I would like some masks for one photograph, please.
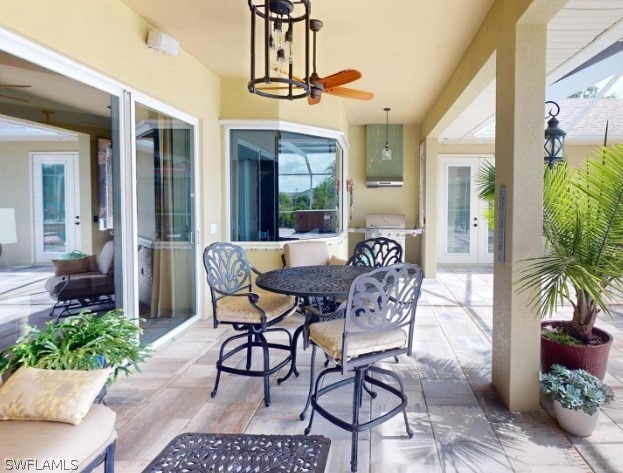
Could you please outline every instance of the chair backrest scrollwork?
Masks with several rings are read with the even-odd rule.
[[[370,337],[370,334],[377,334],[380,338],[383,332],[387,332],[397,329],[404,329],[408,334],[406,346],[397,351],[411,354],[417,304],[420,295],[423,278],[423,271],[418,265],[406,263],[400,263],[386,267],[378,268],[357,277],[351,285],[346,305],[343,345],[343,370],[348,371],[349,358],[348,345],[356,337]]]
[[[402,262],[403,254],[403,249],[400,243],[392,239],[384,237],[377,237],[364,240],[356,244],[354,251],[347,264],[354,266],[362,266],[376,268],[387,266]]]
[[[207,276],[207,281],[212,291],[214,291],[222,295],[226,295],[252,289],[251,270],[251,265],[246,256],[244,249],[240,246],[229,243],[223,243],[220,242],[209,245],[205,250],[203,256],[204,265]]]

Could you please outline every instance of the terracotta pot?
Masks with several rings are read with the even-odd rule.
[[[541,371],[545,373],[550,371],[552,364],[559,364],[571,369],[583,369],[602,380],[606,372],[609,352],[614,338],[608,333],[600,329],[593,327],[593,333],[597,334],[602,338],[608,341],[601,345],[577,346],[564,344],[552,341],[541,336]],[[541,323],[542,328],[548,326],[556,327],[564,323],[560,321],[547,321]]]
[[[574,435],[586,437],[592,434],[597,424],[599,412],[601,411],[597,410],[593,415],[588,414],[582,410],[574,410],[563,407],[559,401],[554,401],[554,408],[557,420],[561,428]]]

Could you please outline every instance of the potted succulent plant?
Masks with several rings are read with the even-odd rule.
[[[126,318],[122,310],[117,309],[98,315],[89,311],[84,311],[77,315],[68,317],[57,324],[48,322],[43,330],[27,325],[26,332],[13,345],[0,351],[0,374],[10,374],[23,365],[36,368],[51,369],[60,369],[89,370],[110,367],[112,372],[107,384],[114,382],[122,371],[128,375],[132,367],[138,369],[138,364],[149,356],[149,349],[141,345],[138,338],[141,328],[132,320]]]
[[[548,371],[553,363],[560,363],[569,367],[586,369],[603,380],[613,336],[593,326],[599,313],[610,314],[609,302],[620,294],[619,283],[623,277],[623,176],[623,145],[598,148],[594,156],[586,158],[580,166],[573,168],[565,163],[544,170],[543,233],[546,246],[545,255],[525,261],[517,282],[520,291],[531,291],[534,295],[532,301],[541,318],[550,318],[562,303],[568,302],[574,310],[570,321],[543,321],[544,330],[542,340],[542,371]],[[483,173],[479,187],[482,192],[489,190],[493,172]]]
[[[614,399],[613,390],[599,379],[585,370],[570,369],[555,363],[550,372],[540,374],[540,385],[544,393],[550,396],[554,403],[554,408],[559,425],[569,433],[580,436],[588,436],[592,434],[598,419],[599,407],[610,402]]]

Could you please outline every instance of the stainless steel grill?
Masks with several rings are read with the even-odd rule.
[[[403,257],[404,259],[405,247],[405,214],[368,214],[366,217],[366,228],[365,235],[366,239],[378,237],[384,237],[392,239],[400,243],[403,249]]]

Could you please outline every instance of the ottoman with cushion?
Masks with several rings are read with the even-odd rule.
[[[108,370],[80,371],[69,370],[57,371],[22,367],[0,387],[0,471],[91,471],[99,464],[104,462],[104,472],[110,473],[114,472],[114,454],[116,435],[115,426],[116,414],[107,406],[92,403],[108,377]]]

